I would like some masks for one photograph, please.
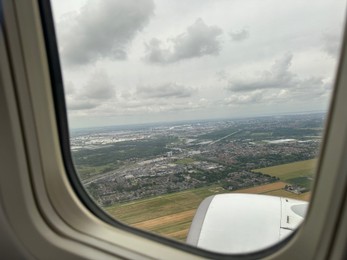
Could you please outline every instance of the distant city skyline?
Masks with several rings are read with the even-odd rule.
[[[197,0],[183,1],[127,0],[69,1],[52,1],[60,52],[70,127],[74,128],[181,121],[298,113],[305,111],[327,111],[334,79],[344,16],[346,1],[294,1],[280,2],[273,0],[259,2],[255,1]]]

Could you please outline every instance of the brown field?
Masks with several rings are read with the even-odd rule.
[[[165,236],[183,241],[186,239],[192,219],[199,204],[207,197],[215,194],[230,193],[219,186],[211,186],[202,188],[184,191],[141,200],[114,206],[107,208],[108,213],[121,221],[134,227],[142,229]],[[309,201],[310,196],[310,192],[299,195],[282,190],[287,183],[279,181],[274,183],[234,191],[231,193],[242,193],[259,194],[279,196]]]
[[[185,222],[186,220],[190,220],[194,217],[196,209],[192,209],[194,210],[190,210],[178,213],[165,216],[148,220],[146,221],[139,222],[133,225],[135,227],[144,229],[148,230],[152,230],[158,228],[169,225],[173,223]]]
[[[190,224],[195,214],[196,208],[187,210],[163,216],[149,219],[132,223],[132,226],[138,228],[157,233],[162,235],[181,240],[185,239],[188,233]],[[307,200],[309,199],[309,193],[306,193],[298,195],[284,190],[283,189],[286,184],[285,182],[277,182],[268,184],[250,188],[238,190],[231,193],[242,193],[261,194],[268,195],[285,197],[289,198]],[[177,212],[179,209],[179,205],[183,206],[180,200],[175,199]],[[222,191],[219,187],[209,188],[210,191],[215,191],[218,193]],[[189,200],[188,196],[183,197],[178,194],[177,198],[186,200],[184,204]],[[188,195],[186,191],[183,195]],[[173,209],[171,203],[171,210]]]
[[[216,194],[228,192],[228,191],[219,186],[212,186],[178,192],[140,200],[112,206],[104,209],[113,217],[129,225],[155,233],[180,240],[185,240],[191,223],[197,208],[202,201],[207,197]]]
[[[167,234],[166,234],[168,237],[180,240],[185,241],[189,231],[189,228],[185,229],[178,231]]]

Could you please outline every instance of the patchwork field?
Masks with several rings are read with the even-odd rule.
[[[219,186],[218,185],[189,190],[135,201],[111,206],[104,209],[113,217],[129,225],[175,239],[185,241],[192,220],[199,205],[206,197],[217,194],[226,193],[230,193],[230,191],[226,190]],[[295,181],[305,183],[312,180],[316,160],[310,160],[306,161],[298,162],[260,169],[255,170],[255,171],[279,177],[281,181],[269,184],[234,191],[231,193],[245,193],[269,195],[286,197],[308,201],[310,198],[310,192],[299,194],[295,194],[284,190],[284,186],[288,183],[292,183]]]

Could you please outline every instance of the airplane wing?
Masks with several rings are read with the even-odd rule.
[[[205,249],[222,253],[234,254],[254,252],[271,246],[291,234],[304,219],[308,205],[307,202],[291,199],[264,195],[248,194],[221,194],[208,197],[201,203],[194,217],[187,239],[187,243]]]

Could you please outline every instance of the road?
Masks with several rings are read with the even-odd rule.
[[[231,136],[236,134],[242,131],[240,130],[237,131],[232,133],[217,140],[208,144],[209,145],[215,144],[216,143]]]

